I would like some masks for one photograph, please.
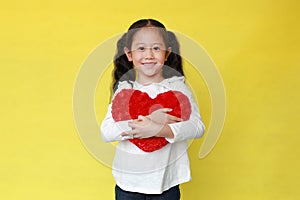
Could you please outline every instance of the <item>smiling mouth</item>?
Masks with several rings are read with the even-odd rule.
[[[157,64],[153,62],[150,63],[142,63],[142,65],[147,67],[151,67]]]

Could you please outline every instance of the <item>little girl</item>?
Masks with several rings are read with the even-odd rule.
[[[113,88],[114,94],[106,116],[101,125],[102,138],[107,142],[118,141],[112,169],[116,183],[115,194],[117,200],[156,199],[179,200],[180,196],[179,184],[190,181],[191,179],[189,161],[187,151],[188,146],[187,139],[200,138],[204,132],[204,128],[198,108],[189,89],[185,84],[181,57],[179,53],[179,44],[174,34],[166,29],[162,23],[152,19],[143,19],[132,24],[129,29],[118,42],[116,55],[114,59],[114,79]]]

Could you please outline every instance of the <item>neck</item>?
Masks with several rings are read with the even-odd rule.
[[[141,84],[144,85],[148,85],[154,83],[158,83],[164,80],[163,76],[162,75],[158,75],[160,76],[148,77],[138,76],[136,81]]]

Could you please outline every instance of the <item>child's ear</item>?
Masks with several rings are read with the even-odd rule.
[[[172,48],[170,47],[169,46],[166,52],[165,60],[166,62],[168,58],[172,51]]]
[[[126,47],[124,47],[124,51],[127,57],[128,61],[130,61],[131,63],[132,59],[132,52]]]

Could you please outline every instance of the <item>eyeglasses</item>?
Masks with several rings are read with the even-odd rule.
[[[151,52],[157,53],[163,51],[167,50],[166,49],[160,45],[154,45],[153,47],[139,46],[135,49],[132,49],[132,51],[140,52],[144,52],[148,49],[150,49],[153,51]]]

